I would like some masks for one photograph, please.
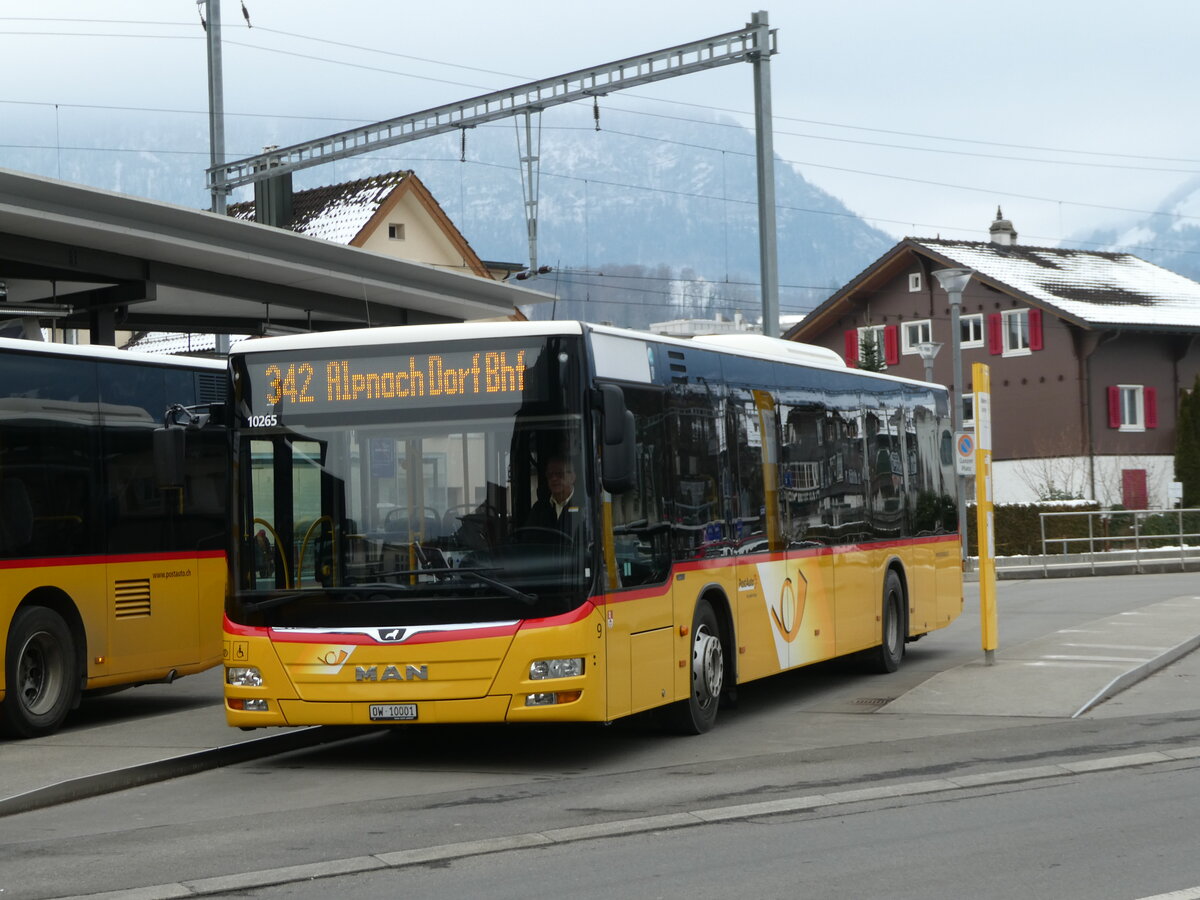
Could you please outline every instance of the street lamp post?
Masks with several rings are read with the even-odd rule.
[[[934,360],[943,345],[943,343],[929,341],[927,342],[921,342],[918,346],[918,352],[923,362],[924,370],[924,378],[926,382],[934,382]]]
[[[951,323],[952,369],[951,390],[953,427],[956,435],[962,431],[962,370],[960,317],[963,291],[974,272],[968,268],[935,269],[932,273],[949,296]],[[962,537],[962,553],[965,561],[967,555],[965,477],[958,476],[958,517],[960,533]]]

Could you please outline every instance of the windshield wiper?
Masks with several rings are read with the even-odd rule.
[[[248,601],[243,604],[244,608],[247,612],[255,612],[268,609],[277,606],[282,605],[291,601],[312,596],[308,593],[293,593],[287,594],[274,595],[258,601]]]
[[[464,576],[495,589],[506,596],[531,606],[535,604],[538,598],[536,594],[528,593],[485,574],[484,570],[473,568],[440,567],[436,568],[408,569],[376,573],[374,578],[434,575],[444,587],[448,578],[454,576]],[[318,591],[275,595],[256,601],[244,602],[244,609],[248,612],[262,611],[300,599],[312,599],[317,593],[359,595],[368,589],[407,592],[413,591],[415,586],[394,582],[376,582],[362,583],[343,588],[323,588]]]
[[[450,576],[463,575],[468,576],[481,583],[496,589],[506,596],[520,601],[528,605],[534,605],[538,599],[536,594],[526,593],[506,583],[485,574],[483,569],[473,568],[438,567],[400,570],[378,573],[375,577],[434,575],[441,584]]]
[[[484,574],[484,570],[473,568],[457,568],[446,570],[453,573],[469,575],[480,582],[495,588],[505,595],[518,600],[528,605],[534,605],[538,599],[536,594],[527,593],[496,579]]]

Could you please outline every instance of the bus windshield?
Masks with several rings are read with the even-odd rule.
[[[361,352],[329,359],[281,359],[250,354],[235,364],[243,389],[239,436],[239,587],[230,602],[230,619],[244,624],[323,629],[369,625],[465,624],[551,615],[575,608],[585,599],[593,574],[589,460],[577,348],[570,337],[527,339],[519,347],[423,346],[353,348]],[[511,383],[486,392],[489,365]],[[391,382],[367,381],[381,372],[392,375]],[[444,394],[428,396],[437,378]],[[317,400],[302,401],[304,389]]]

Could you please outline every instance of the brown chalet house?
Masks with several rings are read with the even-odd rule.
[[[932,380],[954,387],[950,300],[932,273],[941,268],[968,268],[974,272],[963,293],[960,326],[965,428],[971,429],[971,365],[980,361],[990,366],[993,438],[993,492],[996,503],[1026,503],[1052,499],[1080,498],[1128,508],[1169,508],[1175,499],[1173,462],[1178,401],[1200,372],[1200,284],[1126,253],[1096,252],[1020,245],[1012,224],[998,210],[989,242],[905,238],[785,333],[786,338],[831,348],[856,366],[866,340],[871,340],[887,372],[924,381],[926,371],[918,347],[923,341],[942,344],[933,362]]]

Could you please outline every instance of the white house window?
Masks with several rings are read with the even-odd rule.
[[[908,286],[909,292],[919,292],[922,288],[922,278],[921,273],[910,273],[908,276]]]
[[[906,354],[918,354],[920,343],[927,343],[932,342],[931,320],[919,320],[902,324],[902,352]]]
[[[1003,356],[1026,355],[1030,353],[1029,309],[1007,310],[1002,313]]]
[[[1142,385],[1118,385],[1120,404],[1120,421],[1119,430],[1125,432],[1140,432],[1145,430],[1145,415],[1144,392]]]
[[[402,223],[389,223],[388,228],[388,238],[392,240],[405,240],[405,225]]]
[[[974,393],[968,393],[961,396],[962,410],[962,425],[964,429],[974,429],[975,425],[974,412]]]
[[[886,354],[885,331],[886,325],[860,327],[858,331],[859,355],[860,362],[865,355],[864,348],[869,342],[875,345],[876,357],[881,367],[886,367]]]
[[[984,318],[982,314],[971,314],[960,317],[960,348],[965,349],[984,347]]]

